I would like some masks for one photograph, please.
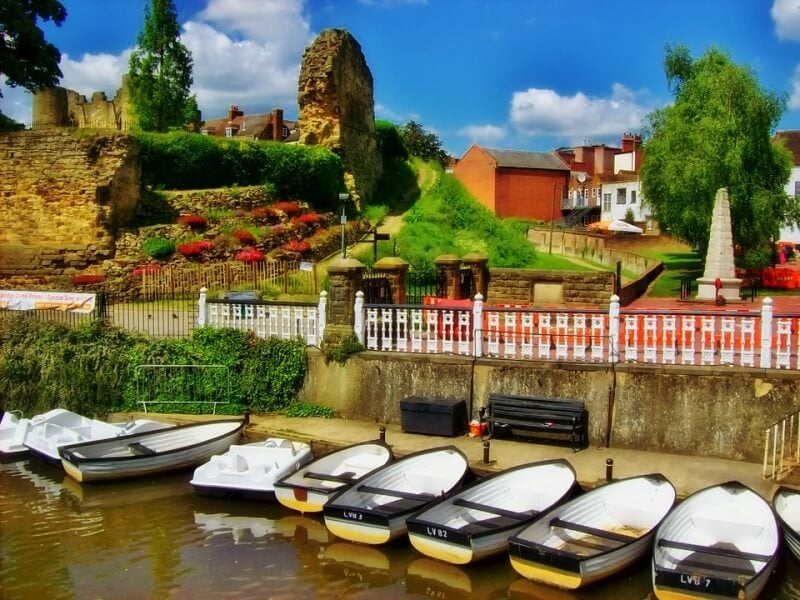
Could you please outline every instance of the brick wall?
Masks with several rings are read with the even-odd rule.
[[[564,272],[521,269],[491,268],[489,272],[489,281],[487,299],[490,304],[528,304],[535,305],[545,303],[550,304],[555,303],[550,295],[544,300],[537,296],[536,289],[538,285],[552,290],[553,286],[561,286],[560,296],[562,304],[607,306],[613,291],[614,274],[609,272]]]
[[[137,142],[125,134],[58,129],[37,131],[25,131],[0,135],[0,276],[35,274],[44,278],[71,274],[88,266],[113,257],[116,231],[131,219],[139,202],[140,178]]]
[[[560,196],[562,187],[567,184],[565,172],[541,170],[504,168],[497,171],[496,188],[496,205],[495,212],[501,218],[514,217],[547,221],[560,218]]]
[[[491,211],[495,213],[495,164],[491,156],[478,147],[473,145],[458,163],[453,167],[453,174],[479,202]]]

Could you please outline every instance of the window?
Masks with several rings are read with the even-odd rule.
[[[631,193],[631,204],[635,204],[636,202],[636,194],[637,196],[636,190],[632,190]]]
[[[624,205],[626,202],[626,189],[624,188],[618,188],[617,191],[617,197],[616,204],[619,205]]]
[[[603,205],[602,210],[607,213],[611,211],[611,193],[607,193],[603,195]]]
[[[227,138],[233,137],[233,133],[234,129],[233,127],[226,127],[225,130],[225,134]]]
[[[591,193],[591,197],[594,198],[596,197],[596,188],[592,188]]]

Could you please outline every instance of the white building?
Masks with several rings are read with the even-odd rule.
[[[792,152],[794,165],[791,172],[790,178],[784,189],[786,193],[800,200],[800,130],[777,132],[776,139],[783,139],[787,147]],[[796,224],[784,226],[781,230],[779,239],[783,241],[789,241],[795,243],[800,243],[800,228]]]

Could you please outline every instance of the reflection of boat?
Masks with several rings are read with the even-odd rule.
[[[160,473],[196,466],[206,461],[213,455],[223,453],[238,440],[246,422],[240,418],[196,423],[91,442],[68,445],[60,448],[62,464],[67,474],[79,481],[92,481],[109,480]]]
[[[24,441],[31,422],[30,419],[23,418],[11,412],[4,412],[0,424],[0,460],[5,461],[11,461],[23,458],[29,453],[29,449],[24,445]]]
[[[269,519],[263,517],[230,515],[226,513],[211,514],[195,512],[194,516],[195,522],[200,528],[214,536],[219,535],[231,534],[236,545],[249,533],[254,538],[261,538],[275,531],[275,520]]]
[[[332,496],[343,488],[354,483],[368,473],[388,463],[392,458],[391,450],[386,445],[376,442],[365,442],[346,447],[317,458],[295,472],[284,477],[275,484],[275,495],[277,500],[286,507],[301,512],[321,512],[323,507]]]
[[[311,541],[323,544],[328,544],[334,540],[334,536],[330,533],[321,520],[301,515],[291,514],[277,520],[275,526],[277,533],[287,538],[302,542]]]
[[[482,563],[480,566],[470,565],[469,569],[428,558],[418,558],[407,567],[406,588],[408,593],[418,593],[428,597],[454,599],[489,598],[498,598],[505,597],[505,592],[516,575],[504,565]]]
[[[675,488],[660,473],[615,481],[594,489],[550,511],[509,539],[509,552],[512,567],[526,578],[569,589],[575,589],[609,576],[629,566],[648,552],[656,529],[675,503]]]
[[[169,476],[118,481],[108,485],[99,486],[82,484],[68,476],[63,476],[62,470],[62,477],[63,499],[73,508],[78,511],[82,510],[126,506],[136,504],[141,504],[167,498],[173,498],[193,493],[187,482],[184,475],[180,474]]]
[[[57,499],[61,496],[62,490],[62,486],[61,482],[64,478],[63,470],[61,468],[51,464],[38,461],[23,460],[4,464],[0,464],[0,472],[16,473],[21,478],[31,482],[35,488],[44,492],[45,496],[49,499]]]
[[[24,442],[25,446],[36,456],[52,463],[60,464],[59,448],[69,444],[83,443],[172,427],[166,424],[144,419],[114,424],[86,417],[64,409],[55,409],[31,418]]]
[[[780,486],[773,497],[772,503],[780,521],[784,541],[794,556],[800,561],[800,491],[783,486]]]
[[[328,501],[323,510],[326,525],[331,532],[344,539],[370,544],[381,544],[406,534],[406,518],[430,502],[454,490],[471,474],[466,456],[454,446],[444,446],[418,452],[406,456],[371,472],[356,483],[340,492]]]
[[[739,482],[733,481],[700,490],[682,501],[664,521],[657,531],[653,553],[652,569],[653,585],[656,596],[661,599],[671,599],[741,597],[756,598],[763,589],[777,562],[779,535],[777,520],[768,502],[755,492]]]
[[[567,461],[559,459],[522,465],[495,474],[479,480],[448,497],[438,500],[407,520],[410,542],[420,553],[454,564],[465,564],[507,551],[509,537],[518,532],[541,514],[565,499],[574,488],[576,479],[575,471]]]
[[[360,544],[339,541],[331,544],[324,549],[321,559],[323,570],[326,574],[334,575],[338,578],[354,579],[360,584],[367,584],[371,587],[380,587],[390,585],[403,577],[409,562],[414,559],[415,555],[408,546],[402,548],[365,546]]]
[[[643,568],[625,571],[584,589],[576,590],[559,589],[552,586],[522,578],[516,578],[507,588],[507,598],[514,600],[639,600],[652,598],[652,586],[648,570]]]
[[[190,482],[197,494],[242,499],[273,499],[275,480],[294,472],[313,458],[309,444],[278,438],[270,438],[265,441],[242,445],[233,445],[223,454],[213,456],[205,463],[196,468]]]

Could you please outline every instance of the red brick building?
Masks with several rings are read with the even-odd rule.
[[[283,110],[279,108],[273,109],[271,113],[245,115],[238,105],[231,105],[226,117],[206,121],[201,128],[202,134],[224,137],[254,140],[267,140],[289,142],[299,140],[299,129],[296,121],[287,120],[283,118]]]
[[[453,175],[485,206],[501,218],[514,217],[547,221],[561,218],[561,200],[569,186],[570,169],[554,152],[532,152],[490,149],[472,145],[453,168]]]

